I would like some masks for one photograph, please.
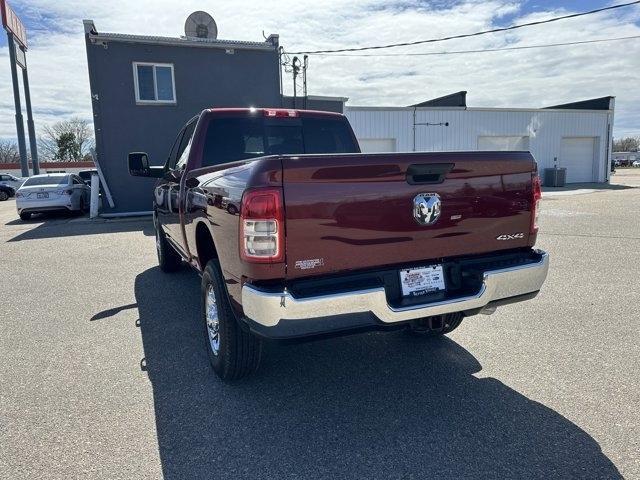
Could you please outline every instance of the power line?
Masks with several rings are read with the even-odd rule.
[[[382,53],[376,54],[345,54],[335,53],[317,54],[318,56],[337,57],[388,57],[411,56],[425,56],[448,55],[459,54],[480,53],[519,50],[577,45],[635,39],[640,38],[640,34],[635,36],[620,37],[614,38],[598,39],[560,43],[545,44],[495,48],[486,49],[447,51],[415,53],[390,53],[386,54]]]
[[[358,51],[382,49],[430,43],[440,42],[455,39],[465,38],[500,32],[513,30],[526,27],[545,24],[562,20],[584,16],[638,4],[640,4],[640,0],[630,2],[606,7],[584,12],[577,13],[556,17],[550,19],[531,22],[488,30],[467,34],[463,34],[439,38],[383,45],[324,50],[292,52],[286,52],[297,55],[304,54],[319,54],[349,52]]]

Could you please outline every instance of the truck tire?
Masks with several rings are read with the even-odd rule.
[[[449,333],[456,329],[461,323],[464,317],[463,313],[457,312],[438,316],[421,318],[412,322],[406,332],[414,336],[427,337],[438,337]]]
[[[213,369],[217,376],[224,381],[236,380],[246,376],[256,371],[260,363],[262,346],[260,339],[251,333],[242,329],[232,309],[218,260],[214,258],[208,262],[202,275],[201,292],[201,314],[207,353]]]
[[[26,221],[31,219],[31,213],[29,212],[23,212],[19,214],[21,220]]]
[[[156,247],[159,266],[162,271],[166,273],[174,272],[181,268],[182,261],[180,255],[176,251],[169,243],[164,232],[162,230],[156,221],[154,221],[155,229],[155,233]]]

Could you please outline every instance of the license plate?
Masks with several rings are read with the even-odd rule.
[[[411,269],[405,269],[400,271],[400,278],[403,296],[418,296],[445,290],[445,285],[442,265],[433,265],[433,266]]]
[[[47,193],[37,193],[37,198],[40,199],[45,198],[49,198],[49,194]]]

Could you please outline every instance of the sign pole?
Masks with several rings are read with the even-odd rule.
[[[24,64],[22,67],[23,85],[24,87],[25,103],[27,115],[27,126],[29,138],[30,151],[33,171],[34,175],[38,175],[40,173],[36,139],[34,123],[32,113],[28,75],[26,61],[26,55],[24,55]]]
[[[21,109],[19,89],[17,74],[15,48],[15,44],[12,32],[7,32],[9,53],[11,68],[11,74],[13,86],[14,100],[16,115],[15,114],[19,150],[21,165],[21,173],[23,177],[29,177],[29,169],[26,151],[25,136],[23,120]]]

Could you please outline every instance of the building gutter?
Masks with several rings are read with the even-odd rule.
[[[213,48],[227,50],[247,50],[276,51],[277,47],[270,43],[259,43],[224,41],[217,42],[184,38],[160,37],[151,37],[120,34],[100,33],[94,34],[90,33],[88,36],[89,40],[92,44],[106,44],[110,42],[136,43],[140,44],[161,45],[184,47]]]

